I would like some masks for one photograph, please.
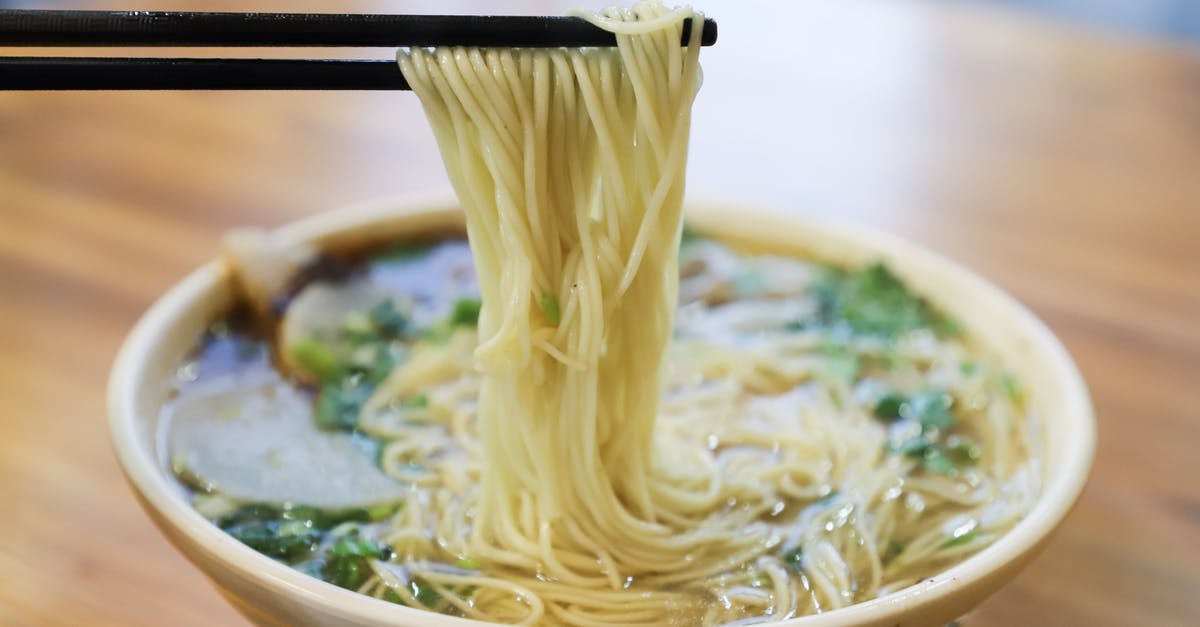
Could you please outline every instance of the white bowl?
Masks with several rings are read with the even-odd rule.
[[[1005,293],[965,269],[912,243],[859,227],[827,223],[800,216],[732,205],[688,208],[689,222],[724,239],[752,241],[762,249],[854,264],[881,259],[910,284],[956,318],[1013,371],[1026,389],[1040,428],[1043,491],[1028,515],[995,543],[956,566],[891,595],[835,611],[788,621],[787,625],[810,627],[841,625],[941,625],[965,613],[1010,580],[1032,558],[1071,509],[1086,483],[1094,452],[1095,423],[1085,384],[1066,350],[1042,322]],[[192,273],[158,300],[138,322],[119,352],[110,378],[108,402],[113,443],[121,465],[142,505],[169,540],[213,581],[220,592],[249,619],[263,625],[394,625],[444,626],[482,623],[424,612],[369,598],[307,576],[250,549],[211,524],[192,509],[161,458],[156,443],[156,420],[177,365],[203,329],[230,307],[234,299],[227,270],[214,261]],[[329,249],[348,249],[405,235],[461,228],[462,216],[452,198],[440,197],[371,203],[315,216],[281,228],[284,237],[316,242]]]

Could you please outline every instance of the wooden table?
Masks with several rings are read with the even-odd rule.
[[[971,627],[1014,625],[1179,625],[1200,623],[1200,188],[1200,55],[1166,45],[1095,35],[974,6],[829,1],[797,3],[797,15],[762,16],[742,3],[703,2],[721,24],[721,44],[705,53],[706,82],[697,106],[690,179],[692,197],[738,196],[888,229],[928,245],[988,276],[1030,305],[1062,336],[1090,383],[1100,423],[1100,448],[1091,482],[1079,505],[1040,559],[966,620]],[[221,231],[242,224],[274,225],[345,203],[446,184],[439,159],[414,97],[398,93],[6,93],[0,104],[0,624],[227,625],[241,621],[152,527],[123,484],[108,444],[103,393],[109,364],[123,335],[159,292],[214,254]],[[496,12],[556,13],[571,2],[490,3]],[[185,3],[150,1],[73,5],[108,8],[183,8]],[[346,4],[350,11],[380,10],[382,5]],[[458,9],[482,12],[483,2]]]

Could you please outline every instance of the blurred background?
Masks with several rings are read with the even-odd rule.
[[[1200,63],[1200,2],[1190,0],[695,0],[720,26],[720,43],[702,54],[706,81],[696,104],[688,184],[692,200],[729,199],[874,226],[913,239],[972,268],[1007,289],[1047,321],[1075,356],[1093,392],[1102,438],[1092,482],[1075,512],[1031,568],[965,620],[967,625],[1190,625],[1200,618],[1200,394]],[[198,574],[156,533],[124,485],[108,447],[103,388],[113,354],[139,314],[167,287],[216,253],[222,232],[240,224],[275,225],[347,203],[448,187],[433,140],[412,94],[351,92],[0,93],[0,504],[0,625],[226,625],[240,621]],[[574,5],[601,7],[606,1],[218,2],[61,0],[52,2],[0,2],[1,7],[51,8],[557,14]],[[393,50],[267,50],[266,55],[390,58]],[[125,50],[0,49],[0,54],[121,55]],[[144,54],[265,56],[261,50],[140,50]]]

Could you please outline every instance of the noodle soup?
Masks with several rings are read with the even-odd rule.
[[[648,472],[670,490],[653,498],[674,503],[655,520],[669,535],[737,528],[740,535],[719,545],[725,552],[696,553],[677,571],[627,573],[614,566],[604,546],[593,557],[602,580],[561,575],[585,570],[577,564],[531,563],[473,551],[472,535],[486,475],[478,416],[479,373],[474,364],[480,305],[471,252],[463,239],[400,243],[357,256],[314,256],[286,271],[268,269],[281,259],[304,259],[259,240],[235,267],[244,284],[286,274],[275,290],[248,290],[243,309],[213,324],[178,371],[174,395],[159,420],[165,455],[199,511],[243,544],[317,578],[397,604],[481,620],[546,624],[724,624],[813,614],[879,597],[935,574],[989,545],[1028,511],[1040,490],[1020,385],[972,342],[971,334],[907,287],[882,264],[845,268],[757,251],[686,232],[679,250],[679,299],[653,434],[654,462]],[[517,512],[516,522],[536,538],[540,519],[532,509]],[[551,320],[556,302],[537,306]]]

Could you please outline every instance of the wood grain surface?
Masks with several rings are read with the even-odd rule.
[[[689,192],[692,198],[734,197],[876,226],[907,236],[970,266],[1009,290],[1046,320],[1074,354],[1092,390],[1101,426],[1095,471],[1081,502],[1043,554],[1018,579],[965,619],[969,627],[1017,625],[1200,625],[1200,194],[1200,54],[1182,48],[1084,31],[966,4],[807,0],[783,14],[775,3],[696,1],[721,24],[721,42],[702,56],[707,76],[696,109]],[[237,625],[242,621],[152,527],[123,483],[108,443],[104,404],[106,371],[123,336],[157,294],[215,253],[220,233],[236,224],[274,225],[345,203],[447,185],[434,144],[415,99],[406,93],[0,93],[0,625]],[[263,3],[253,9],[442,12],[559,13],[569,2],[437,3]],[[60,8],[189,9],[188,2],[57,2]],[[370,50],[348,53],[385,58],[391,51]],[[252,8],[230,2],[205,8]]]

